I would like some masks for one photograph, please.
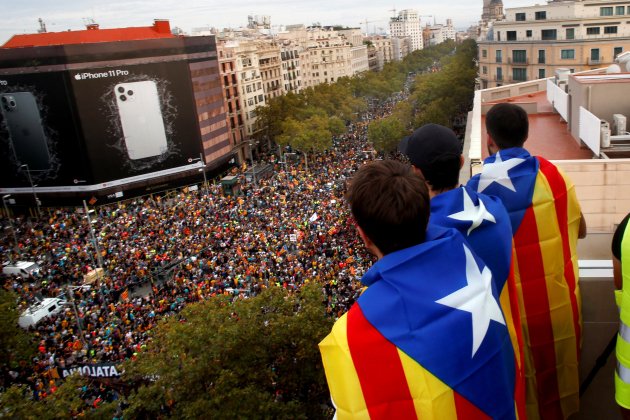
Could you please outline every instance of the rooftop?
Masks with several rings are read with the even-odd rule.
[[[593,155],[592,151],[586,147],[581,147],[578,142],[569,131],[566,122],[561,119],[547,99],[546,91],[512,97],[501,100],[491,101],[483,103],[489,107],[497,103],[506,102],[518,104],[528,108],[535,108],[537,112],[529,114],[530,129],[526,147],[532,155],[540,155],[550,160],[562,160],[591,159]],[[482,116],[482,146],[487,136],[485,128],[485,112]],[[482,159],[488,157],[487,149],[482,147]]]
[[[171,33],[169,20],[155,20],[153,26],[106,29],[100,29],[99,24],[93,24],[87,25],[87,29],[77,31],[49,32],[15,35],[0,48],[17,48],[62,45],[93,43],[138,40],[166,38],[173,38],[176,36]]]

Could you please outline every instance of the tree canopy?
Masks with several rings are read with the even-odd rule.
[[[322,418],[330,414],[326,406],[329,395],[317,344],[329,332],[333,321],[326,317],[320,288],[313,284],[293,293],[274,287],[253,298],[230,303],[227,298],[221,297],[188,306],[177,318],[171,318],[157,327],[147,351],[140,353],[138,360],[126,364],[125,380],[144,383],[129,398],[130,407],[124,413],[131,418],[157,418],[163,407],[168,407],[168,416],[176,418],[257,418],[263,413],[270,418]]]

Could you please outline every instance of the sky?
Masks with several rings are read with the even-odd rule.
[[[92,19],[103,28],[109,28],[152,25],[154,19],[168,19],[173,27],[179,27],[187,32],[196,27],[209,26],[219,28],[247,26],[247,15],[270,15],[272,25],[304,24],[308,25],[318,22],[324,25],[341,25],[365,28],[364,20],[373,21],[369,26],[369,32],[387,27],[387,19],[393,15],[392,9],[415,9],[422,15],[433,15],[437,23],[444,23],[447,18],[453,19],[455,27],[463,29],[478,21],[482,12],[483,0],[418,0],[414,1],[350,0],[268,0],[264,1],[224,0],[25,0],[0,0],[0,45],[5,43],[13,34],[35,33],[39,27],[38,18],[43,18],[49,32],[85,29],[86,19]],[[533,5],[536,0],[503,0],[505,8]],[[422,17],[422,22],[433,21],[433,17]]]

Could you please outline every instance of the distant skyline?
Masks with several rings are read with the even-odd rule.
[[[103,28],[109,28],[152,25],[154,19],[168,19],[172,27],[179,27],[188,33],[195,27],[235,28],[247,25],[247,15],[270,15],[272,25],[311,24],[318,22],[324,25],[341,25],[365,28],[364,20],[374,21],[368,25],[370,33],[375,28],[388,28],[388,18],[394,15],[392,10],[415,9],[422,15],[433,15],[438,23],[445,23],[447,18],[452,18],[455,28],[462,29],[476,23],[482,15],[483,0],[462,0],[440,1],[435,0],[386,2],[373,0],[353,1],[333,1],[329,0],[309,1],[269,0],[263,3],[242,0],[201,2],[190,0],[111,0],[104,1],[88,0],[78,2],[74,0],[23,0],[6,7],[10,0],[5,0],[5,6],[0,17],[0,45],[5,43],[13,34],[36,33],[39,27],[38,19],[42,18],[49,32],[85,29],[86,19],[92,19]],[[504,0],[504,8],[534,5],[536,0]],[[433,21],[433,17],[421,17],[422,22]]]

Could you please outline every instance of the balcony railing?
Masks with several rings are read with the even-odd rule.
[[[510,80],[511,83],[518,83],[525,82],[527,81],[527,77],[522,78],[518,77],[517,78],[511,77]]]
[[[494,81],[498,82],[502,82],[504,79],[502,75],[495,75],[494,77]]]
[[[517,65],[528,65],[529,63],[529,58],[519,59],[521,58],[514,59],[513,57],[509,57],[508,59],[508,63],[510,64]]]
[[[604,63],[604,57],[599,57],[597,58],[589,58],[588,61],[588,65],[600,65]]]

